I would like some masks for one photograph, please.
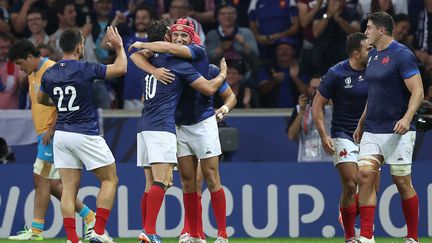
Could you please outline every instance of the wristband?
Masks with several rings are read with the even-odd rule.
[[[224,105],[220,107],[223,111],[224,109],[225,114],[229,113],[229,111],[230,111],[228,106],[226,105]]]

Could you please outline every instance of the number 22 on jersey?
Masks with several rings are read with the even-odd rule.
[[[70,111],[75,111],[79,110],[80,107],[78,106],[74,106],[73,104],[75,100],[77,93],[75,87],[71,86],[66,86],[64,92],[61,87],[54,87],[53,92],[54,95],[59,95],[58,103],[57,104],[58,110],[59,112]],[[68,105],[67,107],[62,107],[62,103],[64,98],[64,94],[68,95],[72,95],[71,96],[69,100]]]

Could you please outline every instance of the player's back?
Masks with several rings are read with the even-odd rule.
[[[187,86],[187,85],[201,76],[196,71],[191,64],[183,59],[180,59],[168,54],[155,54],[155,56],[149,60],[153,66],[158,68],[163,67],[169,69],[175,76],[175,80],[171,83],[167,85],[163,84],[157,80],[154,76],[149,74],[144,77],[144,106],[141,118],[138,124],[138,132],[143,131],[166,131],[175,133],[175,111],[183,89],[182,82]]]
[[[56,129],[57,130],[79,133],[90,135],[98,135],[98,128],[96,115],[94,109],[92,97],[94,79],[101,79],[105,78],[106,70],[106,66],[99,64],[75,60],[62,60],[46,71],[42,78],[42,84],[41,89],[49,95],[57,107],[58,116],[57,120]]]

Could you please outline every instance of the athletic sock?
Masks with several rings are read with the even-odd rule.
[[[85,205],[84,206],[81,210],[80,209],[79,215],[85,222],[88,225],[92,223],[95,219],[95,213],[91,210]]]
[[[71,241],[72,243],[76,243],[79,242],[79,239],[76,232],[75,218],[64,218],[63,221],[64,227],[67,235],[67,239]]]
[[[354,196],[356,205],[357,205],[356,210],[356,215],[357,217],[360,213],[360,211],[359,206],[360,208],[359,199],[359,195],[357,192]]]
[[[190,237],[199,238],[198,214],[198,196],[197,192],[193,192],[189,193],[183,193],[183,199],[185,211],[185,220],[187,223],[189,230]]]
[[[373,236],[374,215],[375,211],[375,206],[371,205],[366,205],[368,206],[359,206],[360,210],[361,226],[361,231],[360,235],[369,239],[371,239]]]
[[[106,224],[108,220],[110,214],[110,210],[109,209],[101,208],[97,208],[96,215],[96,222],[94,228],[95,233],[96,233],[99,235],[103,235],[105,231]]]
[[[411,198],[403,200],[402,201],[402,207],[407,226],[407,238],[412,238],[417,241],[418,241],[418,224],[419,218],[418,213],[419,213],[418,209],[419,205],[418,199],[418,195],[417,194]]]
[[[165,192],[164,188],[165,188],[164,184],[159,182],[154,182],[146,196],[146,211],[145,228],[144,228],[146,233],[149,234],[156,234],[156,222],[158,214],[164,198]]]
[[[219,190],[211,193],[211,202],[213,210],[217,225],[218,225],[218,233],[217,235],[222,237],[226,239],[227,238],[226,225],[226,201],[225,194],[223,188]]]
[[[349,239],[355,236],[355,232],[354,227],[357,210],[357,204],[355,201],[351,206],[344,208],[341,207],[340,210],[342,216],[344,229],[345,233],[345,239]]]
[[[202,205],[201,201],[202,197],[201,195],[198,195],[198,223],[197,221],[199,233],[200,239],[206,239],[205,234],[203,229],[202,216]]]
[[[32,233],[38,235],[42,234],[42,233],[44,230],[44,225],[45,221],[44,219],[40,219],[34,218],[32,222],[31,229],[32,229]]]
[[[142,224],[142,229],[146,228],[145,227],[146,211],[146,198],[148,193],[146,192],[144,192],[141,199],[141,208]]]

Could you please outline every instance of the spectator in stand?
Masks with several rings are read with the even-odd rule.
[[[198,34],[201,40],[201,43],[204,44],[205,42],[205,34],[201,25],[197,20],[190,16],[192,12],[193,8],[190,4],[188,0],[172,0],[170,4],[168,5],[169,7],[169,11],[162,16],[163,19],[172,20],[178,19],[181,18],[186,18],[194,23],[195,27],[195,30]]]
[[[34,8],[32,8],[28,11],[27,16],[27,22],[28,30],[29,28],[31,34],[28,40],[37,46],[41,44],[49,44],[50,39],[49,38],[48,34],[46,33],[45,29],[47,25],[47,21],[45,13],[43,10]]]
[[[432,26],[430,20],[432,17],[432,0],[424,0],[424,6],[423,10],[419,13],[416,24],[417,28],[415,35],[414,48],[414,52],[417,58],[423,66],[426,75],[429,75],[429,72],[432,71],[432,45],[430,41],[432,38]]]
[[[41,57],[47,57],[51,59],[51,57],[55,55],[55,51],[54,51],[53,47],[48,44],[41,44],[36,47],[39,49]]]
[[[219,26],[215,29],[209,32],[206,37],[206,49],[209,60],[212,63],[218,63],[221,58],[224,57],[228,60],[247,60],[249,67],[252,67],[258,55],[258,50],[256,41],[254,36],[250,29],[237,26],[237,13],[235,8],[231,5],[226,5],[221,5],[218,9],[217,15],[218,15]]]
[[[75,8],[75,9],[77,13],[76,21],[76,25],[79,27],[81,27],[85,25],[87,21],[87,19],[91,14],[93,11],[93,1],[95,0],[74,0]]]
[[[306,92],[299,96],[298,100],[298,104],[294,109],[291,115],[288,123],[287,134],[289,140],[298,141],[299,143],[298,158],[297,157],[298,162],[311,162],[332,161],[331,156],[327,154],[321,145],[321,139],[312,118],[312,101],[321,81],[321,77],[318,75],[313,75],[308,85]],[[329,104],[324,107],[324,122],[327,133],[330,132],[332,113],[332,108]]]
[[[249,10],[250,28],[254,34],[259,46],[259,54],[261,58],[268,59],[272,58],[274,45],[275,41],[284,38],[288,38],[297,47],[299,43],[299,39],[298,35],[300,28],[298,17],[298,10],[295,0],[257,0],[250,3]]]
[[[122,97],[123,101],[123,109],[130,110],[140,110],[144,107],[141,101],[142,91],[143,89],[141,80],[145,75],[144,71],[135,65],[130,58],[131,53],[128,53],[128,47],[137,41],[144,42],[148,42],[147,29],[151,23],[155,18],[153,10],[149,6],[142,4],[136,8],[133,18],[133,28],[134,32],[130,35],[123,37],[123,45],[127,54],[128,62],[127,71],[123,79]],[[122,13],[118,13],[111,26],[115,27],[123,21],[125,21],[125,16],[121,17]],[[102,41],[103,45],[107,48],[106,41]]]
[[[228,0],[215,0],[215,5],[217,10],[220,6],[229,4],[235,7],[237,12],[237,22],[239,26],[244,27],[249,27],[249,24],[248,9],[251,1]]]
[[[376,12],[381,11],[385,12],[391,15],[392,17],[399,13],[408,14],[408,1],[406,0],[359,0],[359,11],[361,14],[361,19],[365,19],[367,14]]]
[[[237,104],[236,102],[235,108],[258,108],[260,107],[258,94],[254,88],[250,87],[247,80],[244,79],[246,71],[245,63],[240,60],[231,60],[226,62],[228,67],[226,80],[235,95],[237,99]],[[215,100],[214,101],[214,107],[217,108],[221,107],[224,103],[220,96],[214,96]]]
[[[417,28],[417,19],[421,11],[424,11],[424,0],[409,0],[408,3],[408,15],[410,19],[411,27],[411,32],[414,33],[416,32]]]
[[[320,9],[315,16],[313,23],[313,34],[316,41],[312,51],[312,60],[311,67],[308,67],[308,70],[313,70],[319,73],[323,73],[327,71],[329,67],[346,58],[345,47],[346,37],[350,34],[360,31],[360,17],[356,10],[346,6],[346,0],[329,0],[328,5],[324,8]]]
[[[301,75],[301,79],[299,66],[295,58],[295,46],[292,39],[282,39],[276,44],[275,51],[276,62],[272,65],[261,68],[258,72],[258,90],[262,107],[266,107],[273,108],[278,107],[291,108],[295,106],[300,93],[304,93],[306,90],[305,75]]]
[[[18,109],[19,101],[19,93],[21,84],[20,80],[24,80],[25,74],[20,73],[20,68],[11,61],[7,61],[8,53],[9,49],[12,44],[14,39],[12,35],[6,32],[0,32],[0,89],[0,109]],[[19,75],[22,74],[22,76]],[[19,78],[22,77],[22,79]]]
[[[55,49],[58,57],[53,60],[58,60],[62,57],[61,50],[59,44],[59,38],[63,31],[68,28],[75,27],[76,25],[76,12],[75,7],[73,1],[69,0],[60,0],[55,3],[55,4],[53,8],[58,18],[58,28],[50,37],[50,43]]]
[[[393,34],[396,41],[403,44],[412,49],[413,45],[413,35],[411,35],[411,25],[409,16],[405,14],[398,14],[394,16],[395,25]]]
[[[10,5],[8,0],[0,0],[0,31],[3,32],[11,32],[10,19],[9,9]]]

